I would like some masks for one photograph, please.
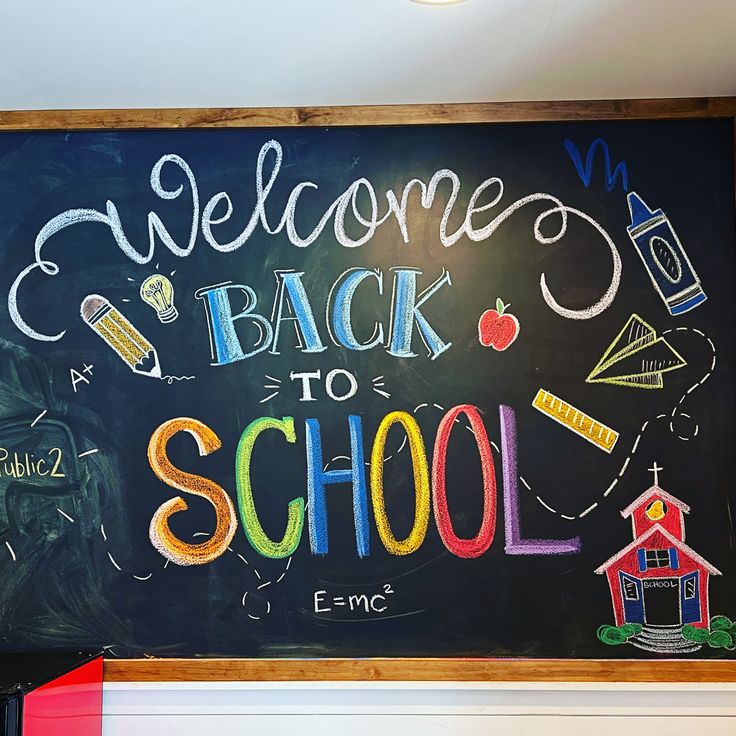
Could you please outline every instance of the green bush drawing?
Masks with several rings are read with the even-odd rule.
[[[726,616],[721,615],[711,616],[709,629],[695,627],[691,625],[685,625],[682,629],[682,634],[685,639],[702,644],[707,644],[713,648],[724,648],[730,650],[736,649],[736,623]]]
[[[709,629],[699,628],[688,624],[682,627],[682,634],[685,639],[699,643],[706,643],[710,635]]]
[[[715,615],[710,620],[710,629],[714,631],[719,631],[724,630],[729,631],[733,628],[734,623],[729,617],[721,615]]]
[[[638,634],[642,631],[642,625],[634,623],[626,623],[621,626],[615,626],[606,624],[599,626],[596,633],[599,640],[605,644],[613,646],[625,643],[632,637]]]

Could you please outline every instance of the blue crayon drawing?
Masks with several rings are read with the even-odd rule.
[[[609,148],[605,140],[598,138],[589,147],[586,155],[585,164],[583,165],[581,154],[575,144],[567,138],[564,142],[564,146],[572,161],[579,176],[585,187],[589,187],[592,177],[595,153],[597,148],[601,150],[605,166],[605,181],[606,191],[610,192],[614,188],[619,177],[624,191],[628,192],[628,175],[626,162],[620,161],[612,171]]]
[[[672,315],[682,314],[696,307],[707,299],[706,295],[702,289],[699,279],[682,245],[662,209],[651,210],[636,192],[630,192],[627,198],[632,223],[627,227],[627,231],[639,254],[654,286]]]

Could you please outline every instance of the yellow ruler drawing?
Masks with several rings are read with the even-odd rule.
[[[611,453],[619,436],[617,432],[596,420],[570,404],[565,402],[551,393],[540,388],[531,405],[538,410],[606,452]]]

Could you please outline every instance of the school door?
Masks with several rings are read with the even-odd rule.
[[[680,587],[678,578],[657,578],[644,579],[643,586],[644,590],[645,620],[646,624],[668,626],[680,624]]]
[[[690,623],[696,623],[701,621],[699,581],[699,571],[696,571],[684,576],[680,579],[680,606],[683,624]]]
[[[644,607],[642,581],[623,572],[619,572],[620,578],[620,585],[624,611],[624,622],[644,624]]]

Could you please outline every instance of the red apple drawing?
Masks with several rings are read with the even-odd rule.
[[[520,326],[518,319],[513,315],[505,311],[510,305],[506,304],[499,298],[496,302],[496,309],[489,309],[483,312],[478,323],[479,342],[485,347],[492,347],[498,351],[504,351],[515,341],[519,334]]]

